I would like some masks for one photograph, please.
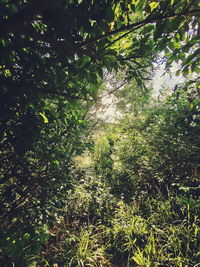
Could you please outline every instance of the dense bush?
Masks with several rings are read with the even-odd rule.
[[[188,99],[188,93],[184,91],[180,91],[167,98],[163,103],[159,102],[145,110],[138,115],[128,116],[122,122],[122,126],[119,139],[116,143],[116,159],[119,163],[116,166],[115,185],[117,190],[117,183],[121,189],[125,187],[125,192],[129,192],[128,197],[132,194],[133,198],[152,195],[153,196],[161,194],[168,197],[169,193],[173,191],[180,193],[186,191],[195,198],[198,194],[199,190],[199,151],[200,144],[199,129],[200,114],[199,101],[199,97],[194,89],[189,95],[193,96],[192,107]],[[130,186],[130,190],[126,187]]]
[[[155,253],[148,247],[147,240],[154,244],[154,234],[143,232],[141,224],[148,226],[151,205],[146,204],[149,198],[166,201],[170,198],[170,192],[178,195],[174,199],[174,207],[182,205],[179,201],[182,195],[189,201],[188,207],[198,207],[199,143],[199,110],[198,89],[181,95],[178,91],[166,103],[144,112],[142,108],[148,104],[150,95],[147,86],[155,63],[162,54],[167,70],[174,61],[180,63],[183,76],[199,70],[199,6],[197,1],[171,0],[150,1],[112,0],[2,0],[0,4],[1,25],[0,32],[0,198],[0,265],[33,266],[39,264],[43,266],[57,264],[65,266],[105,266],[119,258],[128,263],[134,260],[137,264],[146,265],[156,260]],[[75,157],[89,147],[86,136],[94,130],[95,124],[90,128],[89,117],[95,117],[95,112],[90,114],[91,108],[101,97],[105,73],[111,76],[117,75],[123,69],[123,81],[115,88],[108,84],[107,96],[119,90],[123,99],[120,107],[133,114],[120,125],[111,125],[111,129],[118,128],[114,136],[103,136],[99,144],[96,142],[92,156],[94,160],[91,173],[78,171],[73,161]],[[117,221],[116,212],[120,212],[120,201],[133,204],[140,208],[133,221],[139,224],[141,233],[129,228],[132,219],[127,218],[125,227]],[[190,253],[194,253],[195,261],[198,257],[187,239],[184,244],[188,244],[187,249],[181,244],[176,251],[172,249],[168,251],[178,257],[173,264],[181,264],[184,255],[186,264],[191,264]],[[132,87],[122,88],[127,83],[132,81],[140,92],[141,100],[135,102]],[[193,87],[199,88],[198,80],[195,76],[190,82]],[[199,221],[195,216],[192,220],[196,226]],[[135,245],[131,241],[131,234],[136,238]],[[126,246],[127,237],[130,241],[130,246]],[[112,233],[115,226],[120,230]],[[185,212],[181,218],[185,221]],[[175,216],[181,212],[175,211]],[[192,239],[196,240],[196,233]]]
[[[197,128],[199,127],[199,97],[194,97],[192,110],[188,103],[187,93],[183,91],[178,98],[173,94],[165,99],[145,108],[143,112],[134,117],[130,117],[116,125],[109,127],[107,132],[94,133],[96,142],[93,150],[84,154],[78,158],[77,165],[79,176],[73,189],[69,193],[65,209],[65,216],[56,227],[50,230],[50,239],[43,249],[40,259],[41,265],[47,262],[50,266],[56,262],[60,266],[178,266],[196,266],[200,260],[199,248],[200,236],[200,222],[199,218],[200,208],[198,193],[199,187],[198,158],[194,158],[199,148],[199,140]],[[176,162],[173,156],[176,152]],[[87,154],[87,165],[85,162]],[[187,166],[184,170],[182,166]],[[196,171],[194,176],[194,167]]]

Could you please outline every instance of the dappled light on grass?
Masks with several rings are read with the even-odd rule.
[[[18,1],[1,0],[0,5],[1,24],[0,31],[0,231],[0,266],[56,266],[60,267],[115,266],[195,266],[200,262],[198,249],[199,237],[199,113],[199,17],[200,11],[198,1],[172,0],[149,1],[121,0],[22,0]],[[163,93],[159,98],[152,98],[152,78],[161,53],[168,73],[175,63],[180,64],[179,74],[185,76],[185,81],[175,86],[174,91],[167,94]]]

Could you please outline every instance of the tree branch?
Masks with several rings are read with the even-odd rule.
[[[164,16],[160,16],[152,18],[149,17],[143,20],[129,25],[123,26],[120,28],[113,31],[108,32],[102,35],[99,35],[94,38],[89,39],[83,43],[82,43],[80,47],[85,47],[90,44],[94,43],[107,37],[114,35],[123,31],[130,30],[136,27],[158,22],[159,21],[165,20],[170,18],[174,18],[184,16],[189,16],[194,15],[200,13],[200,9],[195,9],[197,10],[193,10],[181,12],[177,14],[173,14]]]
[[[107,45],[97,53],[97,55],[101,54],[101,53],[113,44],[120,40],[132,32],[138,29],[144,25],[139,25],[139,26],[134,28],[122,35],[116,39],[112,41],[112,42]]]
[[[106,96],[110,95],[118,90],[127,84],[127,83],[126,79],[124,82],[112,90],[106,93],[99,98],[102,98]]]
[[[55,95],[66,97],[70,99],[71,99],[86,100],[87,100],[87,99],[77,96],[72,96],[66,93],[59,92],[54,90],[48,89],[49,90],[46,89],[42,92],[45,93]]]

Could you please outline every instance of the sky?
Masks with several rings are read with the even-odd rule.
[[[173,90],[177,84],[178,84],[184,81],[184,77],[182,76],[176,76],[175,73],[180,67],[180,65],[176,63],[173,64],[170,70],[170,73],[165,71],[165,63],[155,66],[156,69],[152,80],[153,92],[153,96],[157,98],[164,88],[170,89]],[[107,121],[115,121],[117,117],[118,118],[120,117],[120,113],[116,110],[114,102],[115,102],[115,98],[112,96],[108,96],[103,99],[103,104],[105,104],[106,108],[102,110],[102,113],[100,115],[101,118]]]
[[[154,96],[159,96],[159,95],[163,88],[165,88],[174,89],[176,85],[184,81],[184,77],[182,76],[176,76],[175,73],[180,67],[180,65],[174,62],[170,70],[170,73],[165,73],[165,64],[162,64],[158,66],[153,78],[152,83],[154,91]]]

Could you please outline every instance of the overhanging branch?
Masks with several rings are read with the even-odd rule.
[[[198,14],[200,13],[200,9],[196,9],[194,10],[186,11],[178,13],[179,14],[174,14],[163,16],[159,16],[152,18],[149,17],[141,21],[131,24],[127,25],[113,31],[108,32],[102,35],[99,35],[93,38],[89,39],[83,43],[82,43],[80,47],[85,47],[90,44],[94,43],[100,40],[104,39],[108,37],[124,31],[130,30],[136,27],[158,22],[158,21],[162,21],[167,19],[179,17],[184,16],[189,16],[193,15]]]

